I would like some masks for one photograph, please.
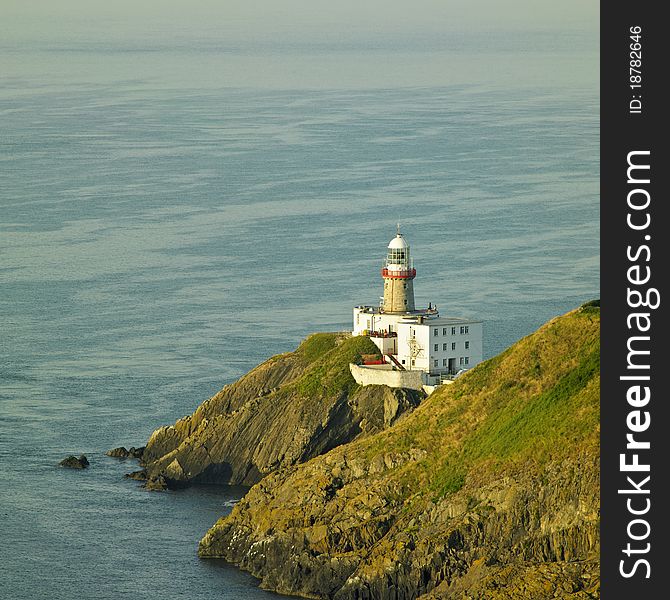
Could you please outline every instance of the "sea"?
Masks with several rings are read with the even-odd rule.
[[[258,588],[256,579],[222,562],[197,559],[197,543],[211,525],[240,499],[245,489],[213,486],[150,493],[122,475],[137,468],[136,463],[105,457],[107,449],[143,445],[153,430],[191,412],[204,400],[271,355],[293,349],[309,332],[350,330],[353,305],[377,303],[382,292],[381,263],[398,223],[413,249],[417,306],[437,305],[442,315],[484,320],[484,358],[494,356],[553,317],[599,296],[599,105],[597,41],[581,32],[450,32],[396,37],[380,34],[293,38],[285,34],[223,39],[212,26],[127,31],[113,20],[11,14],[0,26],[0,595],[8,599],[264,599],[279,597]],[[58,467],[61,458],[85,453],[91,466],[81,472]]]

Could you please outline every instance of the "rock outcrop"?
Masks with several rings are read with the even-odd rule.
[[[423,398],[423,393],[407,390],[394,390],[384,386],[357,386],[350,373],[349,363],[359,360],[361,354],[377,353],[377,348],[368,338],[325,333],[311,335],[295,351],[273,357],[205,402],[192,414],[154,432],[143,451],[142,462],[145,468],[148,488],[180,487],[192,483],[208,483],[252,485],[273,471],[306,461],[352,440],[373,434],[391,426],[399,417],[415,408]]]
[[[83,469],[87,468],[90,464],[86,456],[82,454],[78,457],[71,455],[60,461],[59,466],[68,468],[77,469]]]
[[[479,365],[450,385],[438,389],[415,410],[389,428],[328,450],[326,443],[313,461],[261,462],[272,472],[251,488],[229,515],[219,520],[200,542],[199,556],[224,558],[260,578],[263,588],[311,598],[404,600],[415,599],[542,600],[552,598],[592,599],[599,598],[599,309],[591,304],[552,321],[499,356]]]
[[[133,447],[127,449],[124,447],[117,447],[106,452],[106,455],[110,457],[124,459],[130,458],[141,459],[144,451],[144,447],[137,448]]]

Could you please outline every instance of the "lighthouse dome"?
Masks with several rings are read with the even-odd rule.
[[[399,232],[390,242],[388,245],[388,249],[405,249],[409,247],[409,245],[405,239]]]
[[[386,260],[386,266],[395,270],[405,270],[411,267],[410,254],[410,248],[408,243],[398,230],[396,237],[392,239],[388,245],[388,248]]]

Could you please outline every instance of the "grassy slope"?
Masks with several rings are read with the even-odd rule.
[[[493,512],[503,514],[510,502],[488,498],[482,490],[491,489],[505,481],[517,482],[518,495],[534,494],[547,476],[555,489],[563,471],[572,473],[564,479],[578,483],[584,468],[585,488],[574,491],[580,498],[563,498],[561,489],[550,490],[566,506],[542,508],[556,513],[536,516],[542,520],[542,535],[581,536],[583,520],[591,532],[597,509],[597,461],[599,437],[599,308],[588,305],[551,321],[498,356],[481,364],[451,385],[439,389],[416,410],[389,430],[335,449],[289,471],[271,475],[253,489],[235,509],[212,528],[201,545],[202,555],[223,556],[241,563],[270,587],[304,595],[316,594],[309,582],[288,584],[269,571],[269,563],[242,556],[242,546],[263,540],[264,544],[286,551],[286,540],[304,539],[313,570],[322,556],[325,565],[332,558],[355,567],[355,576],[370,580],[401,566],[421,551],[429,555],[448,535],[457,522],[428,515],[463,513],[469,519]],[[243,531],[246,541],[230,546],[230,534]],[[323,492],[337,480],[336,494]],[[597,542],[590,538],[581,545],[587,549]],[[538,535],[527,524],[526,536]],[[580,510],[570,512],[576,501]]]
[[[375,353],[378,349],[368,337],[348,337],[340,333],[318,333],[310,336],[294,351],[272,357],[200,405],[194,413],[177,421],[174,426],[161,428],[152,434],[145,451],[144,461],[150,477],[165,476],[175,480],[185,481],[192,476],[196,477],[212,463],[234,461],[243,467],[260,460],[261,472],[265,472],[278,461],[290,463],[300,451],[300,443],[289,434],[296,431],[307,437],[319,436],[318,428],[327,422],[334,407],[339,405],[342,398],[351,397],[360,391],[349,370],[349,363],[358,361],[361,354]],[[174,459],[192,475],[184,475],[169,468]],[[333,430],[334,444],[338,442],[337,432]],[[257,449],[263,441],[264,450]]]
[[[413,447],[423,448],[429,455],[412,470],[412,476],[428,486],[435,498],[462,488],[468,472],[481,465],[497,470],[530,461],[536,465],[586,445],[597,447],[599,435],[599,311],[581,309],[550,322],[500,355],[483,363],[451,386],[441,388],[423,404],[407,422],[371,440],[361,448],[370,458],[381,449],[403,451]]]
[[[349,364],[359,362],[362,354],[371,354],[380,355],[377,347],[368,337],[360,336],[348,338],[337,345],[338,334],[326,333],[318,333],[310,336],[300,345],[296,352],[312,365],[294,384],[293,390],[302,396],[319,396],[345,393],[350,394],[358,387],[350,372]]]

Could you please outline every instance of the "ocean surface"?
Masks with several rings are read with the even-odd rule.
[[[83,36],[43,36],[26,27],[18,33],[6,24],[0,47],[0,493],[0,597],[11,599],[250,599],[275,597],[257,588],[255,579],[227,565],[196,559],[197,542],[218,517],[229,511],[244,489],[209,487],[150,494],[122,476],[136,466],[103,456],[110,447],[143,445],[153,430],[191,412],[202,401],[270,355],[292,349],[310,332],[349,329],[353,304],[377,302],[382,290],[379,268],[398,221],[410,243],[418,274],[415,283],[417,305],[437,304],[442,314],[484,320],[484,354],[491,357],[551,318],[599,295],[598,118],[597,56],[569,38],[509,40],[503,36],[464,48],[435,41],[424,47],[371,45],[266,45],[253,52],[243,44],[220,48],[209,38],[167,40],[155,32],[141,42]],[[56,467],[70,453],[87,455],[92,466],[81,472]]]

